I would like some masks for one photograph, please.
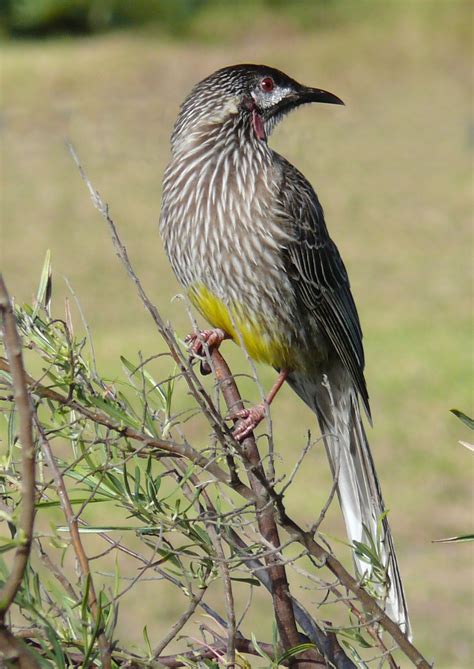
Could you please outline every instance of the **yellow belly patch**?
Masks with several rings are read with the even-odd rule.
[[[256,317],[242,317],[243,310],[238,307],[229,307],[202,285],[193,285],[189,291],[189,298],[195,306],[212,326],[221,329],[239,345],[243,344],[250,357],[257,361],[264,362],[280,369],[295,367],[295,362],[288,346],[288,342],[277,336],[277,332],[269,332],[268,325],[263,327],[261,320]]]

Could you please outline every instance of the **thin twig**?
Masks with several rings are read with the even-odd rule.
[[[226,645],[227,665],[228,669],[233,669],[235,666],[235,651],[236,623],[234,599],[228,564],[228,560],[225,555],[222,544],[221,532],[216,527],[213,522],[209,522],[209,516],[214,516],[216,511],[210,499],[205,490],[203,490],[201,495],[206,505],[206,507],[199,501],[190,486],[183,482],[183,492],[190,502],[195,504],[200,517],[203,519],[207,530],[215,551],[215,556],[222,577],[224,589],[224,596],[227,620],[226,625]],[[195,473],[188,474],[190,482],[196,490],[201,483]],[[181,474],[186,474],[186,468],[183,463],[177,462],[176,467],[180,470]]]
[[[88,605],[95,623],[98,627],[98,639],[100,655],[104,669],[111,669],[111,647],[104,630],[98,602],[88,558],[84,550],[78,526],[78,519],[74,513],[62,475],[57,465],[49,442],[42,426],[35,416],[35,424],[39,434],[42,450],[46,461],[54,477],[61,507],[68,525],[74,551],[80,567],[84,580],[89,582],[88,593]]]
[[[229,526],[223,536],[227,544],[234,550],[237,548],[241,554],[240,558],[253,575],[267,590],[271,595],[272,591],[272,582],[265,566],[260,559],[253,556],[247,545],[232,526]],[[309,614],[295,598],[291,596],[295,617],[300,627],[311,640],[318,645],[324,645],[322,641],[325,637],[324,631],[320,630]],[[217,512],[205,490],[203,494],[206,504],[208,516],[217,516]],[[209,607],[201,602],[201,606],[213,617],[217,620],[221,618],[215,612],[209,611]],[[197,477],[192,473],[189,479],[196,488],[198,484]],[[174,582],[172,577],[163,572],[164,577]],[[183,467],[180,463],[176,465],[183,471]],[[243,615],[237,627],[242,623]]]
[[[162,655],[154,660],[143,659],[132,653],[127,653],[117,647],[112,651],[112,658],[118,665],[130,669],[160,669],[164,667],[172,669],[189,666],[189,662],[198,663],[207,659],[214,659],[216,655],[225,651],[225,641],[220,639],[214,648],[205,648],[201,650],[189,650],[170,655]],[[278,660],[273,644],[258,640],[251,640],[240,636],[236,641],[236,649],[239,653],[259,657],[262,651],[273,661]],[[33,642],[37,639],[44,638],[42,631],[36,628],[26,628],[18,632],[18,636],[27,641]],[[81,667],[85,655],[81,652],[68,651],[68,658],[75,667]],[[321,658],[313,664],[313,669],[326,669],[326,664]],[[28,664],[16,664],[17,669],[32,669],[34,665]],[[282,666],[288,666],[288,661],[283,661]],[[35,665],[35,669],[40,667]]]
[[[310,531],[313,535],[317,532],[324,519],[327,512],[332,502],[337,491],[339,477],[340,467],[340,450],[338,450],[335,466],[334,468],[333,481],[330,492],[325,503],[322,508],[319,515],[318,519],[311,525]]]
[[[200,603],[207,589],[207,586],[199,589],[196,594],[191,594],[189,607],[180,617],[172,627],[171,627],[166,635],[156,647],[153,653],[153,659],[158,659],[164,649],[178,634],[193,614]]]
[[[231,440],[231,436],[209,396],[201,384],[187,358],[180,349],[173,332],[164,322],[155,306],[149,299],[128,257],[127,249],[121,240],[114,222],[110,215],[108,206],[94,188],[84,169],[74,148],[71,143],[67,142],[67,147],[89,192],[93,204],[107,223],[116,253],[134,284],[138,294],[148,312],[152,318],[158,330],[168,347],[172,357],[183,375],[190,389],[202,412],[210,422],[217,438],[224,447]]]
[[[322,438],[312,441],[310,432],[308,432],[308,438],[306,444],[302,450],[290,474],[286,480],[284,485],[281,489],[280,494],[284,494],[285,491],[290,487],[300,468],[302,464],[304,459],[308,453],[311,448],[320,441],[322,440]]]
[[[366,617],[353,602],[358,601],[357,598],[344,596],[337,587],[332,583],[327,582],[301,568],[297,564],[293,564],[293,569],[299,574],[320,586],[322,586],[326,592],[326,596],[319,606],[330,603],[327,598],[330,591],[335,595],[335,603],[342,603],[348,607],[350,611],[359,621],[360,625],[366,628],[367,632],[372,638],[376,644],[381,650],[388,661],[391,669],[398,669],[398,666],[383,640],[378,632],[376,625],[371,621],[367,621]]]
[[[58,566],[53,562],[49,556],[44,550],[38,538],[35,542],[39,553],[40,558],[47,570],[51,572],[62,586],[69,597],[75,602],[79,602],[80,598],[67,578]]]

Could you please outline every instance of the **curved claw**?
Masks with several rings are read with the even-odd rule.
[[[185,337],[185,343],[189,346],[190,354],[190,361],[194,358],[200,358],[200,370],[203,375],[208,375],[212,371],[207,360],[202,358],[206,353],[206,348],[218,348],[227,336],[225,332],[218,328],[191,333]]]
[[[215,328],[192,333],[186,336],[185,341],[189,346],[192,353],[198,355],[203,352],[205,343],[209,347],[218,347],[227,337],[226,333],[222,330],[218,328]]]

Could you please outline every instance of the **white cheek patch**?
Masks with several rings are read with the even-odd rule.
[[[292,89],[288,88],[282,88],[278,87],[277,89],[273,91],[271,98],[271,104],[273,105],[278,103],[292,93],[293,93]]]
[[[265,93],[264,91],[252,92],[251,95],[256,105],[261,109],[266,109],[271,107],[279,103],[289,95],[293,93],[292,89],[288,87],[282,88],[277,86],[272,92]]]

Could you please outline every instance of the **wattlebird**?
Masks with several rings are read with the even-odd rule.
[[[381,491],[361,416],[361,405],[370,421],[369,399],[364,376],[364,357],[361,328],[344,263],[328,232],[320,202],[309,181],[292,165],[266,143],[273,128],[287,113],[301,105],[313,102],[343,104],[338,97],[321,89],[304,86],[278,70],[266,66],[245,64],[222,68],[196,85],[183,102],[171,136],[171,159],[164,175],[160,230],[172,267],[192,302],[213,327],[194,336],[190,345],[195,353],[202,352],[203,342],[216,347],[227,337],[245,348],[253,359],[271,364],[280,373],[267,399],[269,404],[285,380],[317,415],[340,500],[358,576],[369,581],[389,616],[410,634],[406,602]],[[233,434],[242,441],[265,415],[266,402],[233,416],[242,418]]]

